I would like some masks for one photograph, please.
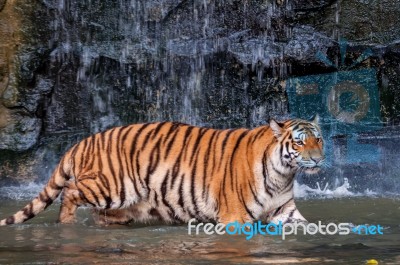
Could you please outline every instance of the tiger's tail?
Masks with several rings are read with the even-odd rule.
[[[45,210],[48,206],[52,204],[53,202],[59,195],[63,189],[66,182],[69,178],[69,174],[68,176],[63,169],[63,159],[57,167],[52,176],[48,182],[45,187],[39,194],[39,195],[23,208],[19,211],[13,215],[7,218],[0,221],[0,226],[22,223],[34,217],[41,212]]]

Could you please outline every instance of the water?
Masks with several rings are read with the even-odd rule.
[[[310,222],[334,223],[349,222],[356,225],[369,224],[379,224],[384,227],[384,235],[359,235],[355,234],[327,236],[319,235],[290,235],[284,240],[279,236],[264,236],[258,235],[247,241],[243,235],[188,235],[187,225],[143,224],[131,224],[127,226],[114,225],[105,227],[96,226],[88,209],[78,209],[78,223],[73,225],[61,225],[56,223],[59,204],[55,204],[35,218],[24,224],[0,228],[0,264],[51,264],[76,263],[85,264],[89,263],[160,264],[209,264],[213,263],[234,264],[363,264],[369,259],[376,259],[381,264],[400,264],[400,245],[398,240],[400,233],[398,221],[400,217],[399,197],[395,196],[377,197],[369,191],[363,194],[354,194],[343,185],[340,190],[318,189],[297,185],[297,203],[299,209]],[[22,207],[28,202],[26,196],[20,194],[15,197],[0,199],[0,216],[4,217]],[[29,190],[34,190],[38,186],[32,185]],[[3,187],[1,195],[6,196]]]

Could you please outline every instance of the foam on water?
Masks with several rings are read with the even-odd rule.
[[[366,196],[371,197],[379,195],[378,193],[371,190],[367,188],[364,192],[351,192],[351,186],[347,178],[344,178],[344,183],[340,186],[332,189],[329,189],[330,184],[327,182],[322,190],[319,182],[316,183],[317,188],[312,188],[305,184],[300,184],[295,180],[294,187],[294,191],[295,197],[300,198],[341,198],[345,197]]]
[[[37,197],[40,191],[44,188],[45,184],[43,183],[36,183],[32,182],[27,184],[14,186],[8,186],[0,187],[0,198],[5,199],[17,200],[18,201],[31,200],[36,197]]]

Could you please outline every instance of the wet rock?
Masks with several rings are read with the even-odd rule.
[[[41,120],[37,118],[30,118],[20,114],[10,114],[12,122],[8,124],[0,130],[0,149],[13,150],[24,151],[30,148],[35,145],[38,139],[41,128]]]

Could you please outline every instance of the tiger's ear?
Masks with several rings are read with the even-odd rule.
[[[319,125],[320,121],[320,118],[318,114],[315,114],[314,117],[313,117],[311,122],[317,125]]]
[[[273,119],[271,119],[270,118],[269,125],[273,132],[276,138],[278,138],[282,135],[283,129],[280,124]]]

